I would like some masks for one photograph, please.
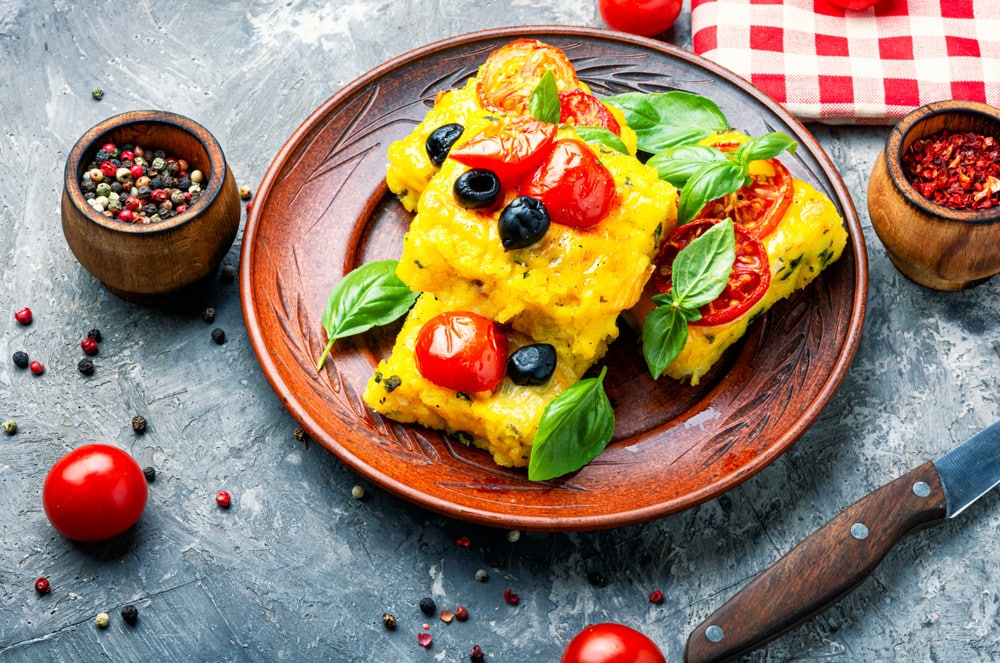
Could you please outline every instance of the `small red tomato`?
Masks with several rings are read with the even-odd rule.
[[[609,213],[617,198],[614,179],[610,172],[599,160],[594,150],[582,141],[575,139],[564,139],[557,142],[536,170],[525,178],[519,185],[519,190],[522,195],[533,197],[542,201],[552,222],[576,228],[587,228],[597,224]]]
[[[102,541],[122,533],[135,524],[143,512],[147,499],[147,485],[142,469],[128,453],[116,447],[103,444],[88,444],[80,447],[66,454],[53,465],[44,482],[42,494],[44,510],[54,528],[69,539],[87,542]]]
[[[26,307],[14,313],[15,320],[19,323],[23,325],[27,325],[31,323],[33,318],[32,311],[27,307]]]
[[[881,0],[827,0],[831,5],[845,10],[858,11],[868,9],[876,4]]]
[[[466,393],[491,390],[503,379],[508,355],[507,338],[491,320],[472,312],[444,312],[427,321],[419,332],[414,349],[417,370],[426,378],[439,386]]]
[[[599,623],[585,628],[574,637],[563,652],[560,663],[665,663],[665,657],[652,640],[637,630],[617,623]]]
[[[683,0],[598,0],[598,9],[605,23],[614,30],[644,36],[653,36],[665,32],[674,24],[682,8]]]

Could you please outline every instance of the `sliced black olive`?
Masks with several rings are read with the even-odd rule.
[[[454,194],[458,202],[468,209],[478,209],[491,206],[499,198],[501,191],[501,184],[497,175],[491,170],[478,168],[474,168],[460,175],[455,181],[453,187]]]
[[[544,385],[552,375],[556,366],[556,352],[553,345],[545,343],[541,343],[523,346],[512,352],[508,358],[506,369],[507,376],[517,385]]]
[[[444,162],[456,140],[460,137],[464,130],[463,124],[455,123],[450,123],[437,128],[429,135],[425,142],[425,149],[430,159],[435,166],[440,167]]]
[[[502,245],[505,250],[525,248],[535,243],[545,235],[550,225],[550,217],[543,203],[539,199],[527,196],[520,196],[511,201],[501,212],[498,229]]]

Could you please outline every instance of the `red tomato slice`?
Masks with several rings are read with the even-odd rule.
[[[702,318],[689,324],[697,326],[710,326],[730,322],[746,312],[764,296],[770,284],[771,276],[767,252],[761,241],[735,223],[736,256],[728,284],[717,299],[700,308]],[[651,279],[652,286],[660,293],[669,293],[672,286],[672,263],[681,250],[720,219],[699,219],[679,227],[664,241],[656,260],[656,266]]]
[[[425,323],[418,334],[414,351],[417,369],[426,378],[439,386],[466,393],[471,393],[494,389],[504,376],[508,353],[508,346],[506,337],[491,320],[472,312],[446,312],[436,316]]]
[[[552,222],[576,228],[586,228],[595,225],[608,215],[617,199],[616,187],[613,177],[606,167],[601,164],[596,154],[585,142],[575,139],[558,140],[536,170],[522,181],[519,186],[520,194],[540,199],[543,203]]]
[[[540,78],[549,70],[554,74],[558,90],[578,88],[580,84],[573,65],[562,50],[533,39],[518,39],[494,51],[480,68],[477,79],[477,91],[481,104],[488,110],[526,114],[531,96]]]
[[[521,178],[537,166],[553,144],[558,126],[528,117],[521,117],[491,125],[465,142],[453,147],[449,154],[451,158],[471,168],[483,168],[493,171],[505,186],[512,186]]]
[[[620,136],[621,130],[619,123],[609,109],[595,96],[580,89],[562,91],[559,93],[560,111],[560,122],[573,124],[577,126],[591,126],[602,127]]]
[[[560,663],[665,663],[665,658],[661,651],[648,636],[632,628],[616,623],[600,623],[588,626],[573,637],[560,658]]]
[[[785,166],[776,158],[752,162],[750,168],[752,183],[726,196],[709,202],[695,219],[707,219],[730,218],[756,237],[765,237],[777,227],[791,204],[794,192],[793,178]],[[729,151],[725,146],[716,146],[725,151]]]

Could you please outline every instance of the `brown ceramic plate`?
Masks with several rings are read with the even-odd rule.
[[[815,139],[793,116],[737,76],[690,53],[657,41],[588,28],[536,26],[485,31],[451,38],[407,53],[354,80],[317,109],[283,146],[259,187],[243,240],[240,274],[242,303],[252,345],[270,384],[307,433],[364,478],[406,499],[451,517],[499,527],[548,531],[601,529],[631,524],[678,512],[726,492],[772,462],[804,433],[836,391],[855,353],[863,324],[867,287],[867,256],[857,215],[842,179]],[[809,287],[764,315],[697,388],[649,378],[633,338],[624,333],[604,360],[609,369],[605,384],[616,413],[616,434],[606,451],[587,467],[561,481],[530,483],[523,472],[496,467],[487,454],[422,427],[397,424],[367,410],[360,395],[379,358],[389,353],[397,326],[337,342],[328,366],[318,374],[313,367],[326,342],[320,318],[332,285],[348,271],[374,259],[398,258],[409,217],[384,184],[387,147],[421,120],[439,91],[462,85],[493,50],[517,37],[535,37],[564,49],[597,95],[679,89],[712,97],[734,126],[754,136],[769,131],[787,131],[801,143],[797,153],[784,161],[795,175],[811,182],[835,200],[851,237],[843,257]]]

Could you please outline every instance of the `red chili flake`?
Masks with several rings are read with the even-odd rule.
[[[226,490],[221,490],[216,493],[215,498],[218,505],[223,508],[229,508],[231,504],[231,496]]]
[[[483,651],[481,647],[477,644],[472,647],[469,655],[469,659],[471,663],[481,663],[485,660],[485,656]]]
[[[431,634],[427,632],[420,632],[417,636],[418,643],[422,646],[426,648],[430,648],[433,639]]]
[[[34,584],[35,590],[37,593],[42,595],[50,593],[51,589],[49,580],[44,577],[39,577]]]
[[[511,605],[517,605],[519,602],[519,595],[513,592],[511,588],[506,588],[503,593],[504,600]]]
[[[955,210],[980,210],[1000,206],[1000,144],[994,136],[986,136],[972,132],[956,133],[944,130],[926,137],[915,140],[902,156],[904,172],[911,185],[925,198],[932,202]]]
[[[456,538],[455,543],[456,545],[467,549],[471,548],[471,541],[469,537],[465,536],[460,536]]]
[[[661,590],[657,589],[650,593],[648,598],[651,603],[659,604],[664,601],[664,595]]]
[[[23,325],[27,325],[31,323],[33,318],[31,309],[26,307],[14,313],[15,320],[19,323]]]
[[[455,618],[459,621],[466,621],[468,618],[468,610],[464,606],[460,605],[455,608],[454,613]]]

